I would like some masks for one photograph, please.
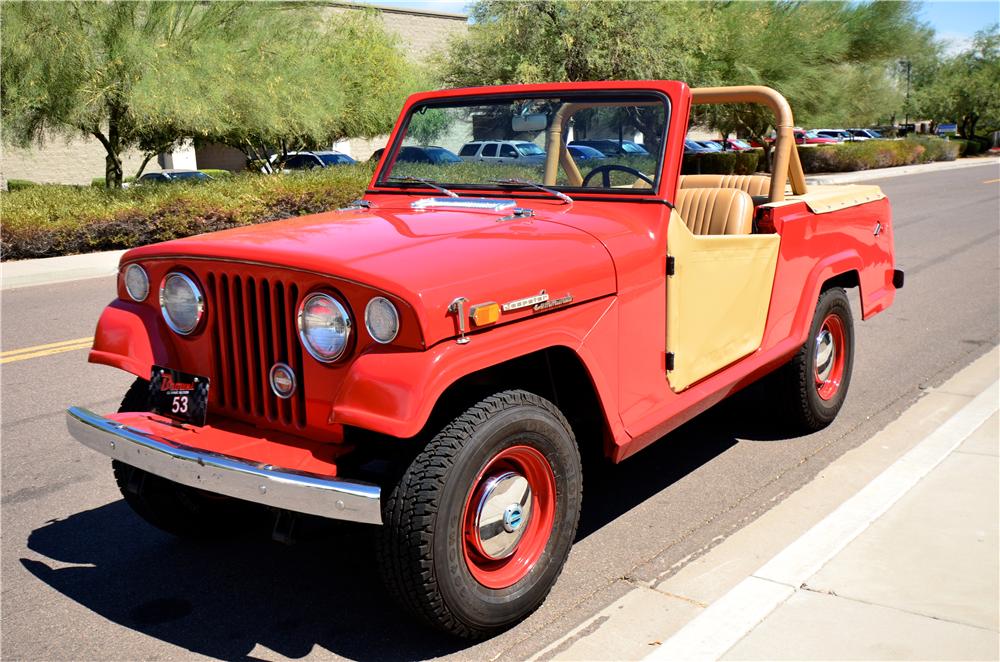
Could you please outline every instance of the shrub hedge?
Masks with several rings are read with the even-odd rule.
[[[912,135],[903,140],[874,140],[815,146],[799,146],[798,151],[805,173],[822,173],[854,171],[931,162],[936,161],[951,161],[958,157],[961,147],[957,141],[944,140],[936,137]]]
[[[736,151],[716,152],[692,154],[685,154],[682,163],[682,174],[726,174],[749,175],[756,172],[761,154],[761,150],[751,150],[742,152]]]
[[[38,185],[11,192],[0,193],[0,216],[3,220],[0,248],[1,259],[24,259],[127,248],[217,230],[330,210],[344,205],[362,194],[371,175],[371,165],[362,164],[354,166],[341,166],[285,176],[266,176],[247,173],[200,184],[179,183],[114,191],[93,187],[70,187],[54,185]]]

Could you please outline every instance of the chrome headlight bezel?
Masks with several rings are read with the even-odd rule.
[[[370,337],[376,342],[380,344],[389,344],[397,337],[400,329],[400,317],[399,312],[395,305],[387,298],[380,296],[376,296],[371,299],[366,306],[365,311],[365,323],[366,329]],[[381,337],[373,330],[372,319],[373,306],[387,306],[394,320],[395,325],[392,334],[387,337]]]
[[[150,283],[148,274],[144,268],[138,264],[133,263],[128,265],[125,269],[122,276],[123,284],[127,294],[133,301],[138,302],[145,301],[149,294],[150,288]],[[143,289],[140,297],[134,292],[129,279],[131,274],[138,274],[141,279]]]
[[[345,355],[349,346],[353,324],[349,311],[337,298],[325,292],[319,291],[306,295],[299,304],[297,311],[296,322],[299,339],[302,345],[313,358],[322,363],[334,363]],[[306,310],[310,303],[318,299],[322,299],[330,303],[343,320],[343,340],[340,350],[334,355],[324,355],[320,350],[316,349],[310,341],[308,335],[309,331],[306,327]]]
[[[204,316],[205,306],[205,299],[196,282],[190,277],[183,273],[174,271],[165,275],[161,282],[159,290],[159,300],[162,317],[170,329],[179,335],[186,336],[190,335],[198,329]],[[168,303],[165,299],[165,291],[168,281],[175,278],[179,279],[191,289],[197,310],[197,314],[194,324],[188,328],[180,327],[170,313]]]

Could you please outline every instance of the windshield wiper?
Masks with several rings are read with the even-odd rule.
[[[445,188],[430,180],[409,176],[404,177],[394,177],[386,179],[387,182],[396,182],[419,183],[434,189],[450,197],[455,198],[459,197],[457,194]]]
[[[542,186],[538,184],[525,180],[513,178],[498,180],[491,180],[491,183],[501,184],[511,186],[527,187],[539,190],[550,194],[562,200],[567,204],[572,204],[573,200],[570,196],[556,190]]]

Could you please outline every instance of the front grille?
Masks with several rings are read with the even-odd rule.
[[[306,421],[302,349],[295,331],[296,304],[298,300],[298,286],[278,279],[255,277],[247,274],[214,271],[207,274],[208,303],[210,310],[214,381],[212,385],[214,404],[222,412],[241,419],[257,419],[283,426],[305,427]],[[294,394],[288,399],[277,398],[270,389],[268,376],[271,367],[278,361],[288,364],[294,371],[298,381]]]

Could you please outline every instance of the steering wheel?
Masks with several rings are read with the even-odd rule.
[[[602,165],[591,170],[583,179],[582,186],[587,187],[590,180],[596,175],[602,175],[602,182],[603,188],[611,188],[611,178],[610,173],[614,171],[621,171],[635,176],[648,184],[653,189],[654,183],[652,179],[638,170],[630,167],[616,164],[610,165]]]

